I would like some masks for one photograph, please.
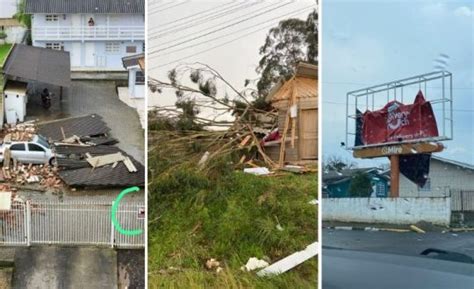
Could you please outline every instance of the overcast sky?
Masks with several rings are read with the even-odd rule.
[[[322,86],[323,156],[336,155],[358,162],[360,166],[369,166],[382,162],[388,162],[385,158],[374,161],[367,160],[363,161],[352,159],[351,153],[340,147],[340,142],[345,140],[345,98],[348,91],[429,72],[434,70],[433,62],[441,53],[449,55],[447,70],[453,73],[454,111],[454,140],[445,143],[448,147],[440,156],[473,164],[474,122],[474,12],[473,1],[356,1],[332,1],[323,1],[322,46]]]
[[[148,40],[148,57],[147,62],[149,76],[162,80],[167,80],[167,72],[181,63],[189,63],[200,62],[205,63],[217,70],[239,90],[243,88],[245,79],[253,79],[257,77],[255,69],[260,59],[259,48],[263,45],[268,30],[281,20],[293,17],[305,19],[315,5],[315,0],[281,1],[240,0],[236,1],[203,1],[197,0],[185,1],[162,1],[150,0],[148,5]],[[149,94],[149,105],[172,105],[175,101],[174,93],[168,91],[162,94]],[[233,25],[214,33],[213,31],[228,25]],[[205,37],[201,35],[211,33]],[[231,24],[242,21],[236,25]]]

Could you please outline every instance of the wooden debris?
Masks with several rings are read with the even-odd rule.
[[[104,155],[93,157],[89,157],[86,159],[89,164],[94,168],[95,168],[115,163],[121,161],[125,161],[126,157],[122,155],[122,153],[121,152],[117,152],[118,153]]]

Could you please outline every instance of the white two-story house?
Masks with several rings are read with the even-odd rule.
[[[32,15],[32,44],[36,46],[66,51],[70,52],[71,64],[71,70],[78,71],[84,70],[99,71],[107,71],[124,70],[122,63],[122,57],[144,52],[145,29],[144,20],[145,0],[26,0],[25,12]]]

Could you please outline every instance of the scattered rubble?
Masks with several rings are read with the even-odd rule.
[[[248,272],[253,271],[257,269],[265,268],[269,266],[269,263],[264,260],[259,259],[255,257],[251,257],[246,264],[247,265],[242,266],[241,269],[242,271],[246,271]]]
[[[256,274],[261,277],[265,276],[269,276],[276,275],[286,272],[315,256],[319,253],[319,246],[318,242],[314,242],[306,247],[306,249],[297,252],[269,266],[267,266]]]

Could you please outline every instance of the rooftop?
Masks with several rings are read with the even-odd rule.
[[[104,14],[108,13],[121,14],[144,14],[145,10],[145,0],[26,0],[26,5],[25,12],[30,14],[37,13],[87,13]]]

